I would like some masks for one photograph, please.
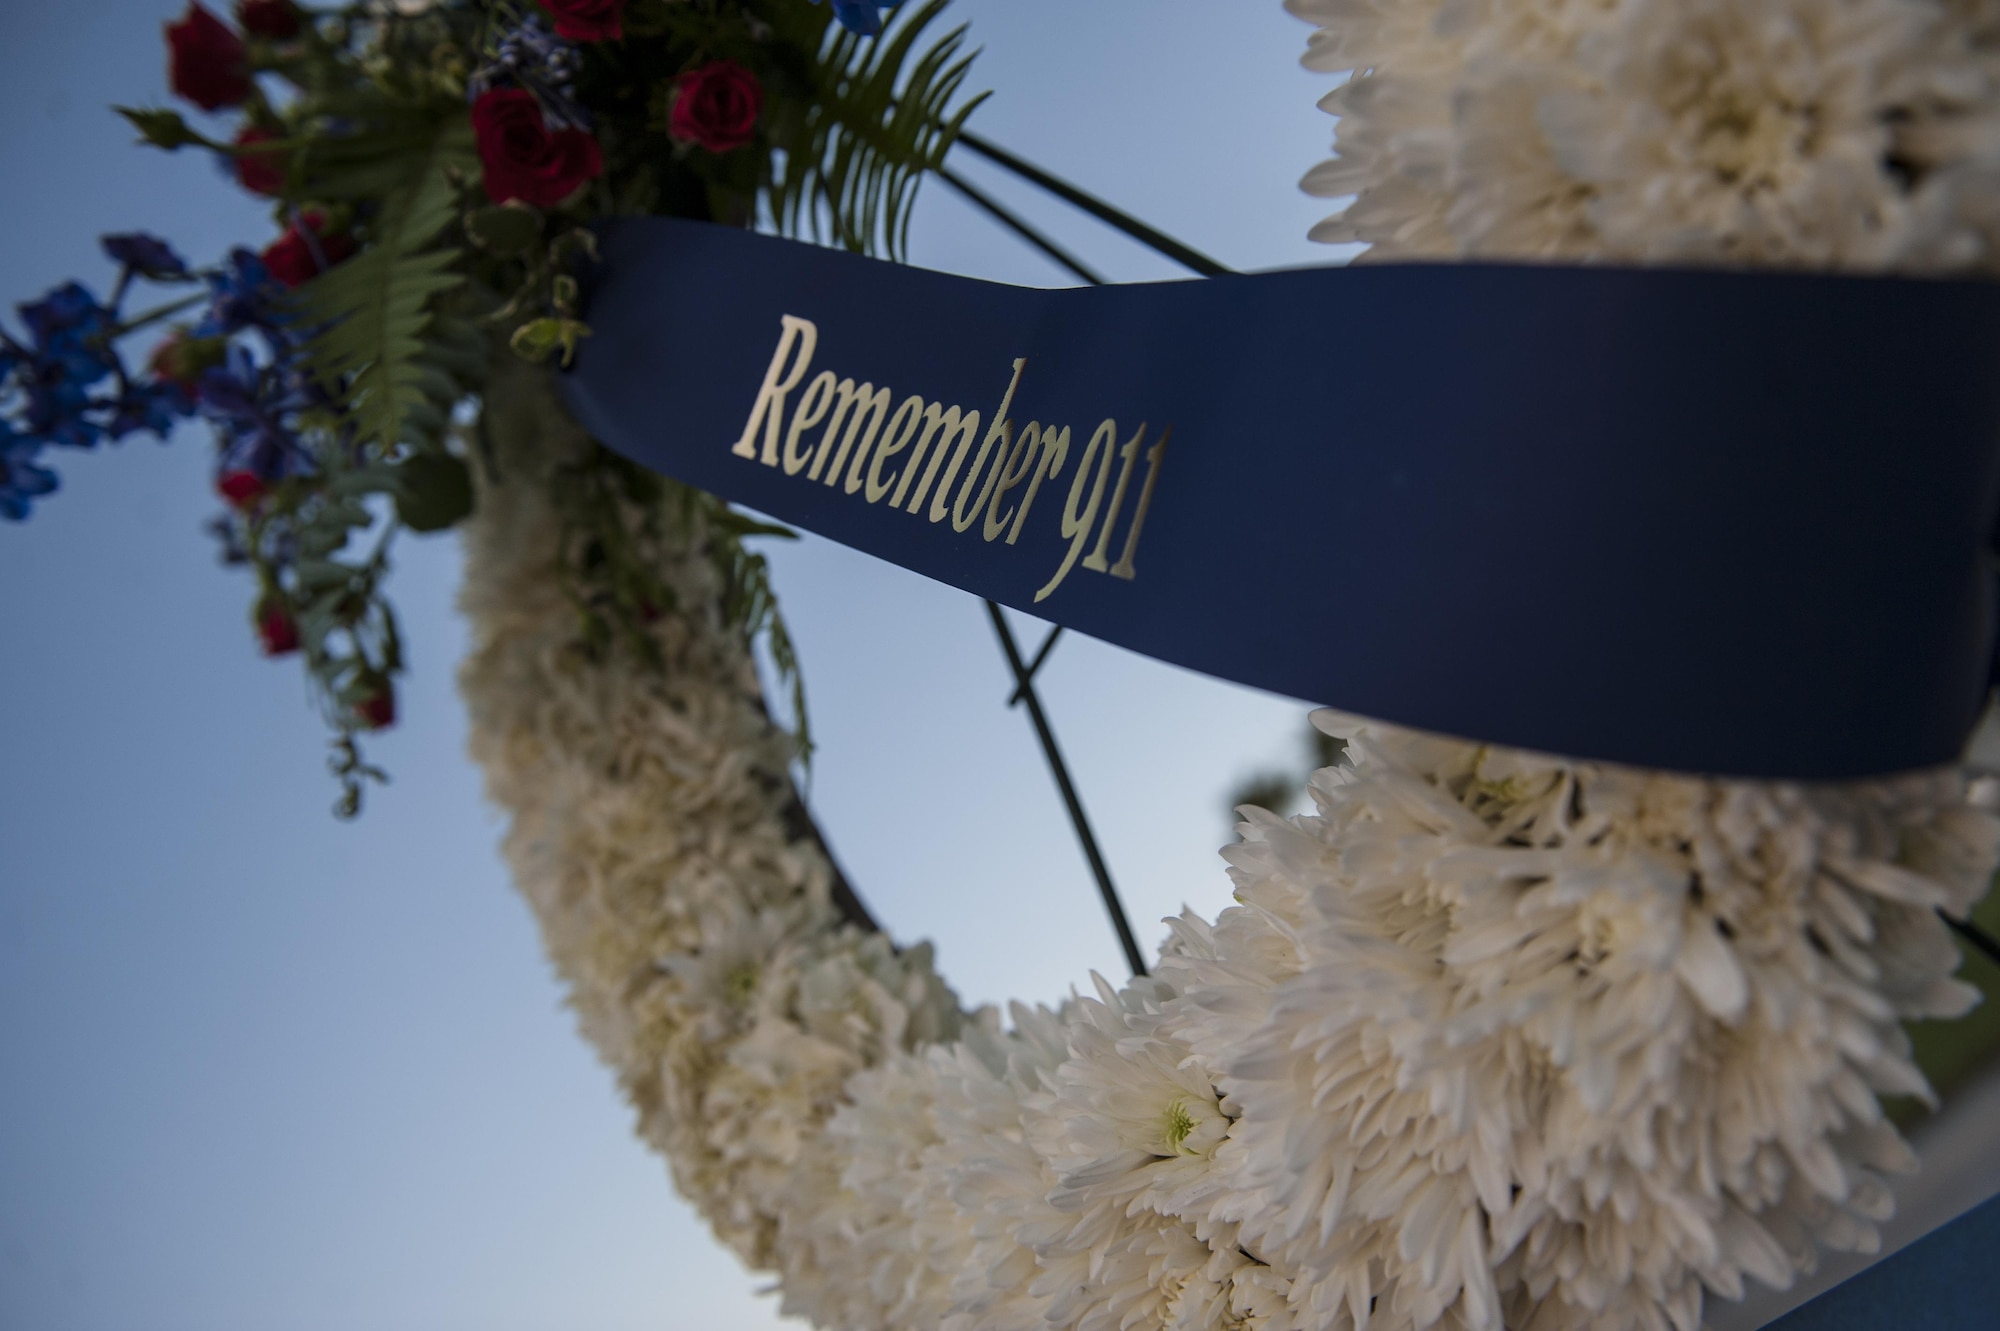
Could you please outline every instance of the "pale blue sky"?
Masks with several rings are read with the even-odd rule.
[[[200,524],[213,510],[206,436],[195,428],[163,448],[141,438],[101,455],[61,455],[64,488],[26,524],[0,527],[0,689],[10,702],[0,764],[0,1326],[55,1331],[306,1328],[754,1328],[775,1322],[770,1303],[676,1197],[566,1013],[526,911],[497,860],[498,820],[482,802],[451,677],[465,637],[452,606],[459,557],[454,537],[405,543],[393,588],[412,642],[401,726],[372,749],[396,776],[353,827],[332,820],[321,733],[295,664],[260,660],[249,637],[245,578],[218,568]],[[969,597],[820,541],[774,552],[822,740],[813,801],[848,872],[898,938],[936,940],[943,968],[968,999],[1050,998],[1121,962],[1023,716],[1002,707],[1008,683],[981,606]],[[1302,235],[1325,210],[1293,183],[1324,151],[1331,123],[1312,106],[1327,81],[1296,68],[1306,31],[1271,0],[959,0],[984,52],[974,82],[997,89],[976,127],[1237,267],[1327,262]],[[0,299],[29,299],[68,275],[103,283],[98,233],[146,226],[201,260],[268,235],[267,220],[200,158],[141,151],[105,104],[165,99],[159,30],[178,0],[8,0],[0,72],[0,175],[10,186],[0,238]],[[1046,673],[1046,695],[1143,941],[1185,900],[1211,914],[1225,902],[1223,793],[1250,769],[1296,758],[1301,708],[1071,638]],[[919,206],[914,261],[1004,280],[1055,285],[1060,273],[934,186]],[[1053,204],[997,186],[1119,279],[1175,276],[1173,268]]]

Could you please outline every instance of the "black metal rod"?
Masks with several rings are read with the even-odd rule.
[[[1960,920],[1939,912],[1946,923],[1995,964],[2000,964],[2000,941],[1969,920]]]
[[[1001,606],[988,599],[986,603],[996,632],[1051,769],[1133,974],[1144,977],[1149,972],[1060,751]]]
[[[1104,279],[1035,228],[989,195],[947,168],[937,169],[940,177],[972,202],[1057,263],[1088,284],[1105,285]]]
[[[955,141],[979,155],[1096,217],[1107,224],[1203,276],[1228,275],[1231,270],[1193,249],[973,133],[961,131]]]
[[[1026,681],[1017,686],[1008,703],[1009,708],[1017,705],[1022,701],[1027,681],[1032,681],[1046,661],[1063,632],[1063,626],[1057,625],[1051,631],[1034,657],[1028,664],[1026,670]]]

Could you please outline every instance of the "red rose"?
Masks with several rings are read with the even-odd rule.
[[[303,26],[303,15],[293,0],[239,0],[237,7],[237,19],[244,32],[273,41],[286,41],[298,36]]]
[[[577,41],[617,40],[622,37],[622,13],[627,0],[540,0],[541,7],[554,18],[556,34],[566,39]]]
[[[762,107],[761,87],[753,74],[738,63],[718,59],[680,76],[676,83],[675,98],[669,116],[669,135],[678,141],[693,143],[713,153],[726,152],[750,142]]]
[[[396,719],[396,704],[393,686],[387,678],[379,678],[373,681],[372,692],[353,705],[354,714],[367,730],[381,730],[392,726]]]
[[[316,210],[306,210],[279,239],[263,251],[261,257],[271,276],[287,288],[296,288],[353,254],[356,247],[353,238],[345,232],[326,234],[324,215]],[[299,222],[303,222],[308,231],[301,232]]]
[[[260,476],[246,468],[223,473],[217,480],[216,486],[217,492],[234,507],[241,509],[248,508],[268,492],[268,487]]]
[[[274,198],[283,192],[286,175],[285,153],[265,151],[241,154],[231,158],[235,174],[240,184],[251,193]],[[247,125],[235,136],[234,145],[240,148],[278,140],[281,136],[274,131]]]
[[[250,97],[253,86],[246,52],[241,38],[201,5],[192,1],[186,14],[179,22],[165,26],[170,52],[169,84],[175,93],[208,112],[241,104]]]
[[[271,657],[286,655],[298,650],[301,644],[297,623],[282,601],[273,597],[265,600],[258,608],[256,624],[257,635],[264,655]]]
[[[550,130],[533,94],[519,89],[496,89],[483,94],[472,104],[471,115],[488,195],[496,204],[517,200],[537,208],[553,208],[573,196],[584,183],[600,175],[604,167],[598,144],[586,131],[570,128]]]

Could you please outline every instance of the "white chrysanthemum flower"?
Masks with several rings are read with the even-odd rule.
[[[1320,26],[1304,63],[1315,69],[1353,72],[1321,104],[1339,117],[1335,158],[1306,176],[1307,192],[1352,200],[1314,238],[1368,243],[1371,257],[1449,256],[1597,258],[1857,267],[1990,268],[2000,263],[2000,33],[1986,6],[1951,6],[1928,0],[1695,0],[1671,5],[1634,0],[1422,0],[1287,0],[1292,11]]]
[[[923,1155],[937,1140],[933,1109],[937,1083],[921,1059],[900,1053],[880,1065],[857,1073],[847,1084],[848,1101],[829,1119],[819,1148],[793,1177],[781,1216],[777,1250],[786,1313],[805,1316],[819,1326],[864,1331],[914,1331],[935,1327],[950,1310],[951,1275],[969,1258],[972,1245],[969,1226],[961,1215],[929,1216],[930,1226],[919,1227]]]
[[[1070,1028],[1070,1057],[1055,1072],[1051,1124],[1058,1130],[1039,1143],[1062,1180],[1052,1199],[1059,1209],[1081,1211],[1100,1201],[1116,1202],[1121,1210],[1140,1206],[1169,1215],[1185,1212],[1202,1195],[1212,1174],[1213,1155],[1231,1124],[1210,1079],[1186,1046],[1165,1033],[1164,1007],[1174,991],[1161,981],[1135,980],[1121,993],[1094,976],[1100,997],[1076,1002]]]
[[[1584,195],[1591,233],[1575,234],[1562,252],[1631,259],[1874,266],[1885,258],[1907,216],[1907,166],[1898,167],[1896,121],[1915,112],[1932,80],[1949,85],[1954,44],[1942,39],[1934,6],[1911,0],[1686,0],[1675,5],[1625,5],[1615,20],[1577,43],[1578,75],[1566,86],[1545,85],[1534,113],[1560,175]],[[1492,252],[1486,229],[1525,220],[1482,216],[1479,202],[1468,197],[1458,233],[1467,252]]]
[[[1949,977],[1958,955],[1933,907],[1963,912],[1978,895],[2000,847],[2000,823],[1970,804],[1959,778],[1937,775],[1809,789],[1630,772],[1318,717],[1349,742],[1349,764],[1315,777],[1316,817],[1260,823],[1235,857],[1241,895],[1306,902],[1298,926],[1240,906],[1216,930],[1218,960],[1188,982],[1182,1031],[1239,1113],[1215,1218],[1240,1224],[1246,1248],[1292,1276],[1293,1305],[1307,1325],[1345,1324],[1378,1300],[1396,1327],[1452,1316],[1469,1328],[1537,1316],[1554,1326],[1697,1325],[1703,1286],[1736,1297],[1746,1274],[1779,1286],[1813,1263],[1814,1243],[1867,1248],[1888,1200],[1881,1173],[1908,1166],[1908,1151],[1881,1117],[1876,1092],[1922,1093],[1898,1019],[1963,1012],[1971,993]],[[1296,947],[1304,965],[1272,986],[1254,1029],[1255,959]]]
[[[1077,999],[1068,1012],[1068,1057],[1041,1078],[1047,1090],[1022,1097],[1023,1129],[1053,1185],[1019,1233],[1042,1269],[1031,1289],[1048,1300],[1048,1320],[1081,1331],[1146,1326],[1251,1325],[1235,1305],[1270,1304],[1271,1273],[1239,1248],[1236,1227],[1213,1217],[1210,1200],[1221,1189],[1218,1158],[1232,1119],[1203,1062],[1175,1032],[1177,991],[1166,978],[1141,978],[1116,991],[1099,978],[1097,999]],[[1189,915],[1178,920],[1166,954],[1190,965],[1214,961],[1211,933]]]
[[[1028,1140],[1025,1101],[1049,1093],[1051,1075],[1068,1054],[1067,1034],[1060,1014],[1014,1005],[1012,1031],[1004,1033],[974,1025],[957,1046],[931,1050],[928,1060],[937,1088],[935,1123],[939,1140],[925,1151],[921,1215],[958,1214],[970,1224],[971,1252],[952,1280],[952,1312],[940,1323],[941,1331],[1039,1331],[1048,1325],[1049,1298],[1034,1289],[1040,1274],[1033,1249],[1058,1241],[1070,1222],[1047,1201],[1058,1182],[1053,1169]]]
[[[797,975],[826,926],[817,912],[795,906],[753,911],[734,901],[725,901],[706,911],[699,944],[691,949],[656,959],[656,969],[678,981],[662,998],[703,1042],[711,1045],[744,1028],[760,1006],[790,1003]]]

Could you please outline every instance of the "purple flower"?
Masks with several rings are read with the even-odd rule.
[[[831,0],[835,17],[843,26],[860,35],[871,36],[878,34],[881,28],[880,11],[897,7],[901,0]]]
[[[29,516],[32,499],[54,492],[60,484],[55,474],[36,463],[41,441],[16,432],[4,422],[0,420],[0,517],[16,521],[24,520]]]
[[[185,261],[164,241],[147,233],[135,232],[102,236],[100,242],[104,253],[115,262],[140,275],[155,280],[187,279],[190,275]]]

